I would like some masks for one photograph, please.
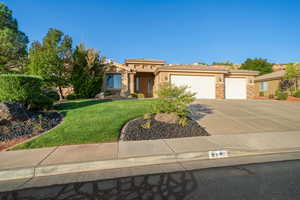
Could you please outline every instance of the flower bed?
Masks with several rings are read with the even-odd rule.
[[[62,115],[56,112],[36,112],[28,111],[18,104],[10,103],[2,103],[1,105],[0,134],[0,150],[2,150],[25,140],[42,133],[54,127],[62,121]]]

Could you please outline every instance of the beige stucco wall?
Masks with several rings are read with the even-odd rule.
[[[109,66],[105,71],[104,77],[103,80],[102,89],[103,91],[108,90],[112,91],[116,93],[118,93],[118,95],[126,97],[129,93],[129,75],[128,71],[124,69],[117,66]],[[120,74],[121,76],[122,81],[122,85],[121,89],[116,89],[106,88],[106,74]]]
[[[268,89],[267,91],[263,91],[265,97],[269,97],[269,95],[275,95],[276,89],[277,91],[279,86],[280,80],[268,80],[266,81],[259,81],[255,82],[255,95],[258,96],[259,96],[260,90],[260,83],[263,82],[267,82],[268,84]]]

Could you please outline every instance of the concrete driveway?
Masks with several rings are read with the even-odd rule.
[[[193,113],[192,117],[198,120],[201,125],[212,135],[235,134],[259,133],[262,132],[284,132],[300,130],[300,104],[292,102],[273,101],[263,100],[198,100],[189,106]]]

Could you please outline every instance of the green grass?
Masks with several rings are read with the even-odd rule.
[[[112,141],[118,140],[120,131],[123,125],[130,120],[142,116],[146,113],[150,112],[152,103],[156,100],[150,99],[145,100],[124,100],[114,101],[92,100],[88,100],[74,101],[63,103],[57,106],[56,109],[64,115],[64,121],[59,126],[40,136],[28,142],[15,147],[14,149],[23,149],[47,147],[60,145],[79,144]]]

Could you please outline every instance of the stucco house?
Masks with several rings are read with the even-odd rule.
[[[270,95],[275,95],[276,90],[278,90],[280,82],[284,79],[284,76],[286,72],[285,70],[279,70],[281,71],[276,71],[271,73],[259,76],[258,75],[255,79],[256,96],[260,96],[260,93],[265,94],[263,95],[267,97]],[[297,85],[299,88],[300,84],[300,77],[298,77],[297,80]]]
[[[121,96],[127,96],[133,93],[142,93],[146,97],[156,97],[158,88],[164,83],[171,83],[178,86],[187,85],[191,91],[196,93],[196,98],[213,99],[244,99],[253,98],[255,95],[255,88],[254,79],[259,73],[255,71],[243,70],[235,70],[223,68],[219,66],[193,65],[182,65],[166,64],[164,60],[142,59],[126,59],[124,64],[113,63],[106,68],[106,74],[104,79],[103,90],[108,90],[117,93]]]

